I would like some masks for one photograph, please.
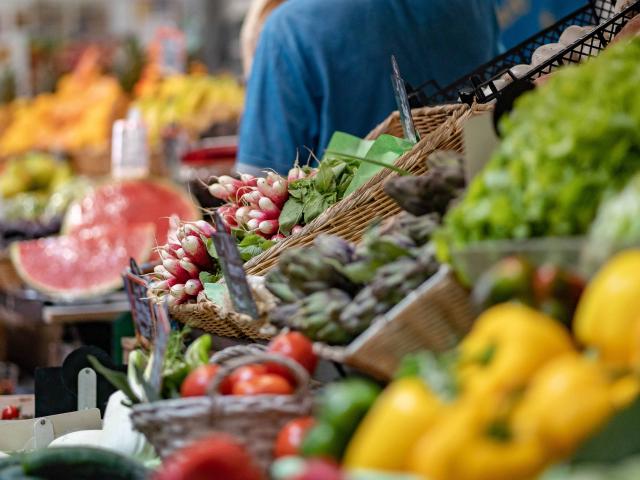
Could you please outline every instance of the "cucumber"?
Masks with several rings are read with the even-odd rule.
[[[58,448],[49,448],[36,451],[25,457],[23,461],[24,471],[28,474],[42,477],[47,480],[56,480],[70,478],[77,480],[144,480],[150,472],[139,463],[123,455],[107,450],[91,447],[60,447]]]
[[[27,475],[24,471],[22,466],[19,464],[15,465],[0,467],[0,480],[44,480],[39,477],[35,477]]]

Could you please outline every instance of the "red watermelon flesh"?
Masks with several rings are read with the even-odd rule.
[[[64,235],[14,243],[11,247],[11,257],[17,272],[25,283],[35,289],[52,297],[73,300],[98,296],[119,289],[122,285],[121,273],[128,267],[131,256],[140,262],[147,261],[154,245],[154,224],[148,223],[128,227],[119,225],[94,227]]]
[[[96,187],[88,194],[69,208],[63,226],[63,233],[77,232],[81,229],[98,225],[119,226],[124,226],[142,223],[155,223],[155,240],[158,245],[164,245],[167,241],[167,237],[170,229],[169,218],[174,214],[184,221],[192,221],[200,219],[200,214],[190,195],[178,187],[164,181],[144,179],[145,180],[129,180],[106,183]]]

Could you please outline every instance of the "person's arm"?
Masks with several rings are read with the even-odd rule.
[[[272,169],[285,174],[295,162],[298,151],[300,151],[300,160],[305,162],[309,154],[304,147],[317,150],[318,134],[318,108],[312,94],[313,75],[305,67],[302,48],[297,42],[295,30],[286,14],[286,4],[268,19],[260,38],[248,85],[245,106],[240,132],[238,161],[236,167],[238,171],[249,172],[258,169]]]

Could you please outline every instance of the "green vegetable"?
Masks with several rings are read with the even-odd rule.
[[[344,435],[333,426],[326,423],[319,423],[310,429],[305,436],[301,446],[301,452],[303,456],[315,458],[331,458],[337,460],[341,458],[346,447],[344,444]]]
[[[619,190],[640,167],[640,98],[637,94],[637,86],[640,82],[640,38],[611,47],[596,58],[576,67],[567,67],[557,72],[548,84],[520,98],[511,116],[504,119],[501,126],[505,139],[486,167],[472,183],[463,201],[449,211],[445,219],[445,228],[439,235],[440,254],[448,258],[451,249],[461,248],[476,242],[492,239],[518,239],[545,236],[569,236],[586,233],[601,201],[609,192]]]
[[[345,380],[331,384],[325,388],[320,397],[316,417],[318,423],[309,433],[303,442],[302,453],[308,456],[329,456],[339,461],[351,437],[362,420],[375,401],[381,390],[379,386],[368,380],[357,378],[350,378]]]
[[[140,464],[123,455],[112,452],[107,450],[89,447],[61,447],[38,450],[30,453],[24,457],[22,465],[26,474],[38,476],[48,480],[56,480],[62,478],[72,478],[76,480],[144,480],[149,472]]]
[[[212,337],[208,334],[204,334],[197,338],[187,349],[185,356],[185,361],[190,370],[194,370],[195,368],[208,363],[210,353],[212,346]]]
[[[422,378],[432,391],[444,402],[452,401],[457,397],[458,389],[455,372],[455,368],[457,357],[457,352],[453,351],[439,354],[429,351],[424,351],[408,355],[403,359],[401,364],[396,373],[395,378],[419,377]]]
[[[275,242],[264,238],[254,233],[238,232],[234,232],[237,236],[241,237],[238,246],[242,260],[247,261],[259,255],[270,248]],[[207,279],[207,281],[202,283],[214,283],[221,278],[219,274],[215,280]]]

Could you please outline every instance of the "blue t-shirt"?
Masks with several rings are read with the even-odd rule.
[[[502,32],[502,41],[506,48],[510,48],[534,35],[563,17],[586,5],[589,0],[498,0],[498,17]]]
[[[265,24],[257,49],[248,85],[246,107],[240,131],[238,170],[245,171],[268,168],[284,173],[293,165],[298,154],[302,163],[306,163],[310,149],[320,158],[332,134],[337,130],[363,137],[396,108],[390,77],[391,71],[390,56],[395,55],[404,78],[414,86],[434,78],[441,86],[455,80],[498,53],[499,36],[493,0],[288,0],[274,11]]]

